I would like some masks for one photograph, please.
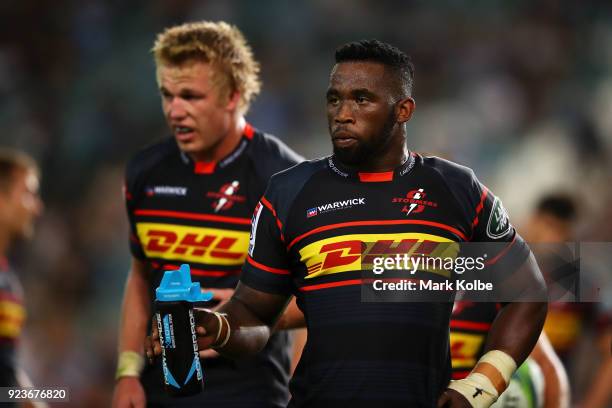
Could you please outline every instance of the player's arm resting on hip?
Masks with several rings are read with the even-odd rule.
[[[139,377],[144,365],[143,350],[143,340],[147,333],[147,326],[149,322],[150,304],[148,271],[146,264],[136,258],[132,257],[132,261],[125,288],[121,314],[118,349],[119,353],[116,375],[117,383],[113,400],[113,407],[145,406],[145,395]]]
[[[509,292],[519,295],[514,297],[520,301],[507,303],[501,308],[493,322],[487,338],[483,355],[467,378],[451,382],[448,390],[444,393],[439,402],[439,406],[462,406],[447,403],[448,399],[457,401],[459,393],[473,407],[487,407],[496,401],[498,397],[506,388],[513,373],[531,353],[541,333],[547,310],[547,301],[526,301],[522,299],[531,299],[536,300],[546,299],[546,287],[541,273],[533,255],[531,254],[511,278],[503,282]]]

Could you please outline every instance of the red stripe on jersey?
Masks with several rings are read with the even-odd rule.
[[[492,325],[490,323],[476,322],[472,321],[460,320],[456,320],[452,319],[450,322],[450,328],[455,329],[464,329],[482,331],[488,331]]]
[[[213,174],[215,170],[216,166],[216,161],[204,162],[199,162],[199,161],[195,163],[194,172],[197,174]]]
[[[139,209],[134,211],[134,214],[138,216],[147,216],[156,217],[154,216],[164,217],[186,219],[195,220],[212,221],[235,224],[246,225],[250,225],[250,218],[242,218],[205,214],[185,212],[162,210],[149,210]]]
[[[15,303],[22,305],[23,304],[23,300],[12,292],[5,290],[0,289],[0,301],[7,301]]]
[[[197,276],[216,277],[221,277],[239,275],[241,271],[241,269],[225,271],[219,271],[205,270],[194,268],[190,268],[191,275]],[[167,264],[163,266],[165,270],[178,270],[180,267],[176,265]]]
[[[262,196],[261,201],[272,213],[276,221],[279,230],[281,241],[285,242],[284,237],[282,231],[282,224],[279,218],[278,217],[276,212],[272,205],[266,198]]]
[[[347,286],[354,285],[358,285],[362,284],[362,279],[353,279],[351,280],[347,280],[343,281],[333,282],[304,286],[299,288],[300,291],[311,291],[335,287]]]
[[[244,128],[243,133],[246,138],[250,140],[253,138],[254,134],[254,129],[252,125],[248,123],[246,123]]]
[[[250,264],[259,269],[268,272],[281,275],[289,275],[290,271],[286,269],[274,268],[264,265],[254,260],[249,256],[248,255],[247,260]]]
[[[477,226],[479,222],[479,215],[482,210],[484,206],[484,202],[488,194],[488,189],[484,186],[484,190],[481,196],[480,202],[479,203],[475,210],[476,214],[474,219],[472,223],[473,228]]]
[[[505,247],[499,254],[490,260],[486,262],[485,263],[486,266],[492,265],[494,264],[502,257],[508,252],[513,245],[516,239],[516,234],[513,239],[510,243],[510,244]]]
[[[452,379],[455,380],[459,380],[467,377],[471,372],[472,371],[463,370],[465,371],[456,371],[452,373]]]
[[[317,233],[334,229],[355,226],[384,225],[402,225],[411,224],[431,226],[449,231],[455,234],[463,240],[467,241],[467,237],[462,232],[455,228],[444,224],[431,221],[419,220],[371,220],[369,221],[356,221],[333,224],[319,227],[305,233],[295,238],[288,246],[288,250],[299,241],[309,236]]]
[[[391,171],[389,172],[368,173],[362,172],[358,173],[360,181],[363,182],[385,182],[392,181],[394,173]]]

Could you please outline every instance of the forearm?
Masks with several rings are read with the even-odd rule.
[[[199,315],[205,320],[198,324],[210,328],[212,333],[219,334],[218,339],[214,339],[212,347],[224,355],[234,358],[255,354],[264,348],[286,307],[290,300],[290,296],[273,295],[261,292],[239,283],[231,299],[219,309],[219,313],[224,313],[230,328],[229,333],[219,330],[219,323],[223,319],[219,319],[213,315],[204,313]]]
[[[493,323],[488,336],[485,348],[485,352],[492,350],[500,350],[510,355],[516,363],[518,368],[534,348],[542,329],[546,315],[547,309],[547,302],[522,302],[520,303],[511,303],[502,308]]]
[[[272,324],[267,324],[251,310],[239,299],[233,298],[220,308],[218,312],[226,314],[227,320],[230,326],[229,339],[226,345],[220,348],[215,348],[223,355],[232,358],[238,358],[256,354],[264,348],[272,332]],[[223,340],[224,335],[222,334],[219,340]]]

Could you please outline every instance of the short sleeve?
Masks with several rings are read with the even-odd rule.
[[[241,281],[248,286],[264,292],[276,294],[289,295],[292,291],[292,283],[288,257],[282,231],[282,225],[273,206],[264,196],[256,206],[252,219],[252,225],[247,258],[242,270]]]
[[[498,267],[510,272],[522,265],[530,254],[530,249],[511,223],[509,216],[500,199],[493,194],[489,189],[478,181],[474,175],[472,182],[473,194],[479,199],[475,211],[475,216],[472,222],[472,242],[480,243],[487,254],[486,266],[491,267]]]

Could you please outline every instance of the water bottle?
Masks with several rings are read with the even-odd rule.
[[[156,292],[156,299],[155,303],[157,324],[159,333],[162,353],[162,365],[166,392],[172,396],[187,396],[196,394],[202,391],[203,385],[203,374],[199,357],[193,306],[195,302],[207,301],[212,299],[212,293],[202,293],[198,282],[192,284],[189,265],[183,264],[178,270],[166,271]]]

